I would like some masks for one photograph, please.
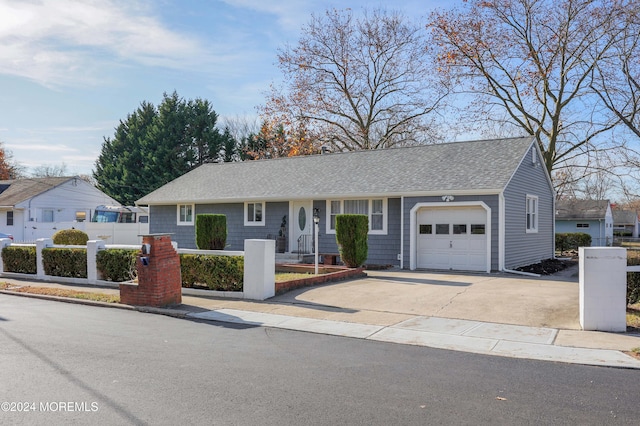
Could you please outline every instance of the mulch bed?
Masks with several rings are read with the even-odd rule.
[[[576,264],[578,262],[574,260],[548,259],[535,264],[530,265],[522,267],[516,268],[516,270],[526,272],[534,273],[542,275],[550,275],[556,273]]]

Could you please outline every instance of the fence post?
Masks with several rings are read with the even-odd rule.
[[[579,254],[580,324],[583,330],[591,330],[615,332],[626,332],[626,321],[627,257],[625,248],[611,247],[579,247]]]
[[[53,246],[53,240],[50,238],[41,238],[36,240],[36,255],[37,267],[36,278],[42,280],[46,279],[46,275],[45,273],[43,260],[42,249]]]
[[[252,239],[250,240],[245,240],[244,249],[244,272],[243,295],[245,299],[262,300],[275,296],[275,240],[266,240]]]
[[[1,239],[0,240],[0,274],[5,272],[4,271],[4,265],[3,260],[1,254],[2,249],[11,245],[12,241],[11,239],[7,238],[3,238]]]
[[[91,240],[87,242],[87,279],[89,284],[97,284],[98,277],[97,262],[97,254],[99,250],[105,249],[105,244],[104,240]]]

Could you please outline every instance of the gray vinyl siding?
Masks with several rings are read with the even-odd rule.
[[[372,265],[386,265],[399,266],[400,263],[396,256],[400,253],[400,237],[401,233],[400,228],[400,198],[389,198],[387,202],[387,235],[381,235],[374,234],[368,236],[368,257],[365,263]],[[338,253],[338,249],[335,234],[327,234],[321,231],[326,229],[324,209],[326,209],[326,200],[315,200],[312,207],[320,209],[320,222],[319,226],[320,232],[318,240],[319,249],[319,253]]]
[[[498,195],[464,196],[455,195],[455,202],[451,202],[451,207],[454,208],[457,202],[482,201],[491,209],[491,270],[499,270],[499,247],[498,243],[499,217],[499,200]],[[411,210],[417,203],[442,203],[441,196],[429,197],[405,197],[404,202],[404,228],[403,255],[404,269],[409,269],[410,265],[410,236]]]
[[[531,264],[554,257],[554,213],[553,208],[554,192],[550,185],[542,158],[538,158],[537,165],[533,164],[531,151],[524,158],[504,192],[505,202],[505,268],[512,269]],[[526,233],[526,195],[538,196],[538,233]]]
[[[244,226],[244,203],[195,205],[195,214],[225,214],[227,218],[227,250],[244,250],[244,239],[258,239],[275,238],[278,234],[283,215],[288,215],[289,202],[268,202],[265,206],[264,216],[265,220],[265,226]],[[150,206],[150,233],[172,233],[172,240],[177,242],[180,248],[196,248],[195,241],[195,226],[177,226],[176,205],[170,206]]]

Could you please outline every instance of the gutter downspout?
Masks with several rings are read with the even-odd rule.
[[[404,269],[404,257],[403,253],[404,243],[404,208],[405,204],[404,200],[404,196],[401,196],[401,222],[400,243],[400,269]]]
[[[514,274],[527,276],[534,277],[539,277],[542,275],[533,273],[522,271],[512,270],[508,269],[504,268],[506,269],[502,269],[502,272]]]

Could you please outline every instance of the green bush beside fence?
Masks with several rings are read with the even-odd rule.
[[[555,236],[555,240],[556,250],[563,252],[569,250],[576,250],[580,247],[590,247],[592,242],[592,238],[590,234],[583,233],[577,232],[579,233],[557,233]]]
[[[181,254],[180,257],[182,281],[182,286],[186,288],[190,288],[197,284],[205,286],[211,290],[230,291],[243,291],[244,265],[244,258],[240,256],[200,255],[186,254]]]
[[[634,304],[640,302],[640,273],[634,272],[627,272],[627,304]],[[640,251],[636,250],[631,250],[627,249],[627,266],[633,266],[640,265]]]
[[[28,274],[37,274],[37,268],[36,247],[23,247],[11,246],[2,248],[2,256],[4,271],[9,272]]]
[[[111,249],[107,250],[100,250],[97,254],[97,268],[101,275],[103,280],[118,282],[123,282],[135,279],[137,275],[136,265],[136,261],[138,250],[120,249]]]
[[[80,230],[74,229],[66,229],[64,230],[60,230],[55,233],[52,238],[54,244],[59,245],[86,245],[89,237],[86,233]]]
[[[86,249],[74,248],[45,248],[42,252],[43,264],[45,275],[64,277],[79,278],[87,278],[87,254]]]

